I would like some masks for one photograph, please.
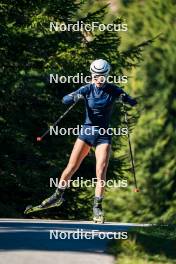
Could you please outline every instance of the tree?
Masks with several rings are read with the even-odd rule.
[[[132,54],[137,54],[138,50],[132,51],[126,55],[119,52],[120,38],[116,32],[93,32],[88,37],[86,31],[66,31],[54,32],[49,29],[50,22],[73,23],[77,22],[78,12],[82,5],[73,0],[65,1],[28,1],[24,0],[19,2],[7,0],[2,2],[0,7],[1,17],[1,77],[0,104],[1,114],[0,118],[1,128],[0,135],[1,148],[0,152],[2,163],[0,185],[1,197],[0,216],[22,216],[25,206],[29,204],[36,204],[53,191],[49,186],[49,177],[56,179],[62,171],[68,160],[75,138],[74,136],[48,137],[39,144],[36,139],[65,109],[61,102],[62,97],[80,86],[80,85],[57,83],[59,84],[49,84],[49,74],[68,75],[74,75],[78,72],[89,75],[89,66],[91,61],[98,57],[112,61],[112,74],[121,74],[125,68],[130,68],[133,64],[131,60]],[[54,217],[81,218],[90,217],[92,204],[84,201],[90,201],[94,191],[80,187],[79,189],[72,188],[68,195],[68,202],[59,212],[54,210],[49,213]],[[80,104],[61,122],[62,127],[75,127],[82,118],[82,113],[84,106]],[[94,171],[94,161],[90,157],[83,164],[74,177],[92,178]],[[106,12],[106,6],[92,13],[86,12],[79,20],[88,23],[95,21],[101,22]],[[108,177],[117,178],[116,173],[122,174],[122,161],[117,161],[118,171],[114,172],[115,164],[111,164]],[[118,141],[113,148],[119,148]],[[121,19],[115,21],[121,23]]]
[[[112,219],[119,219],[129,221],[144,221],[146,222],[171,221],[175,214],[175,206],[176,202],[175,191],[176,159],[175,154],[176,150],[175,127],[175,116],[176,112],[175,97],[175,51],[176,47],[175,32],[175,24],[176,6],[175,1],[159,1],[150,1],[145,4],[145,1],[121,1],[126,3],[121,12],[127,20],[129,29],[127,38],[123,38],[122,48],[124,48],[147,39],[158,37],[146,52],[144,53],[143,62],[139,67],[133,70],[132,75],[133,81],[129,83],[129,89],[136,91],[136,89],[142,98],[140,102],[141,107],[140,116],[133,134],[133,144],[135,147],[135,156],[137,171],[137,177],[140,184],[141,192],[140,196],[129,192],[125,198],[123,194],[115,200],[113,205],[117,210],[117,214]],[[121,211],[123,214],[122,218],[120,215]]]

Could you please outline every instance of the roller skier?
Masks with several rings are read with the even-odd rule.
[[[106,60],[98,59],[93,61],[90,67],[90,71],[92,76],[92,82],[83,86],[77,90],[63,97],[63,103],[70,106],[80,100],[85,100],[86,115],[84,123],[80,131],[80,133],[75,143],[67,165],[61,175],[58,186],[53,195],[46,199],[38,206],[38,210],[42,210],[53,207],[60,206],[64,200],[64,193],[67,187],[69,181],[73,175],[78,169],[82,161],[88,154],[91,148],[91,147],[95,147],[96,168],[96,175],[97,181],[95,191],[95,195],[93,203],[93,221],[99,223],[104,223],[104,215],[102,205],[105,187],[102,185],[102,181],[106,181],[106,176],[111,148],[112,136],[107,133],[103,135],[99,133],[99,129],[102,128],[107,129],[109,126],[113,104],[122,94],[123,102],[133,106],[137,105],[137,101],[129,96],[124,90],[113,84],[108,83],[106,79],[110,71],[110,65]],[[26,209],[25,214],[34,211],[32,207]]]

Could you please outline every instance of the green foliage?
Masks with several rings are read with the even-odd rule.
[[[128,232],[128,236],[129,236],[127,240],[121,240],[113,241],[109,246],[109,253],[114,254],[117,259],[117,263],[130,264],[136,263],[141,264],[150,264],[159,263],[159,264],[163,263],[167,264],[176,263],[175,256],[176,258],[175,250],[176,230],[175,226],[161,226],[156,226],[147,227],[139,228],[133,228],[133,232],[132,230]]]
[[[21,216],[26,205],[39,203],[43,198],[51,194],[54,188],[49,188],[49,177],[56,179],[61,173],[66,165],[75,140],[75,136],[49,136],[40,143],[36,143],[36,137],[42,134],[58,117],[67,108],[61,104],[62,97],[80,86],[71,84],[49,84],[49,73],[58,73],[58,75],[74,75],[79,71],[85,75],[89,74],[89,66],[91,61],[96,58],[103,58],[112,62],[112,72],[118,75],[133,64],[132,53],[138,53],[137,49],[126,55],[119,52],[120,38],[116,32],[94,32],[88,37],[85,32],[78,31],[62,32],[50,32],[49,27],[50,21],[64,22],[66,24],[76,22],[78,18],[86,23],[93,21],[102,21],[106,11],[106,7],[91,12],[85,12],[81,17],[79,13],[82,4],[72,0],[66,1],[39,1],[13,1],[7,0],[0,3],[1,24],[0,28],[1,34],[1,43],[0,50],[1,54],[0,103],[0,123],[1,127],[0,134],[0,156],[2,165],[0,172],[0,181],[1,203],[8,209],[0,211],[0,216],[14,216],[14,212]],[[90,218],[91,212],[93,190],[86,190],[82,188],[69,191],[67,204],[58,212],[51,210],[52,217],[56,216],[68,218]],[[84,106],[80,104],[60,123],[64,127],[72,127],[82,123]],[[74,177],[83,177],[87,179],[94,177],[94,158],[88,157]],[[123,175],[122,167],[123,163],[120,159],[110,163],[108,178],[115,178],[119,175]],[[114,149],[119,149],[119,142],[114,144]]]
[[[166,221],[175,223],[175,208],[176,200],[175,191],[176,183],[175,179],[176,173],[176,154],[175,119],[176,112],[175,97],[175,87],[176,79],[175,75],[176,61],[175,57],[176,51],[176,41],[175,37],[176,33],[175,23],[176,7],[175,1],[154,1],[150,1],[146,4],[142,1],[125,1],[125,7],[120,11],[127,20],[129,30],[122,40],[122,48],[129,47],[135,43],[138,43],[146,39],[152,39],[159,35],[159,36],[147,50],[144,54],[143,61],[140,66],[133,70],[131,75],[132,79],[128,86],[129,90],[134,91],[138,90],[141,97],[139,111],[139,118],[136,126],[133,132],[133,146],[134,146],[137,175],[141,191],[141,193],[136,194],[129,192],[113,192],[107,197],[107,201],[113,201],[112,207],[116,209],[116,213],[112,213],[109,209],[109,219],[138,222],[157,222]]]

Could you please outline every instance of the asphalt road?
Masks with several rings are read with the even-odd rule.
[[[127,232],[135,224],[123,223],[122,224],[116,223],[94,224],[92,222],[80,221],[69,221],[25,219],[0,219],[0,264],[36,264],[34,263],[51,264],[55,263],[60,264],[62,263],[67,264],[95,264],[99,263],[104,264],[110,264],[114,263],[114,259],[112,255],[107,254],[107,247],[109,240],[106,236],[109,232],[116,232],[118,236],[122,234],[122,232]]]

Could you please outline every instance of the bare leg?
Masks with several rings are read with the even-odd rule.
[[[79,167],[82,161],[86,156],[88,153],[90,149],[90,146],[86,144],[86,143],[79,139],[77,139],[73,148],[67,167],[66,167],[61,176],[61,178],[59,182],[59,186],[58,187],[53,195],[45,199],[41,204],[42,208],[46,209],[55,206],[60,206],[62,203],[64,199],[63,198],[64,190],[68,185],[68,181],[74,173]]]
[[[59,183],[59,187],[66,187],[66,186],[68,183],[68,181],[77,170],[79,167],[84,158],[86,157],[89,152],[90,148],[90,146],[83,141],[78,138],[76,141],[74,146],[68,163],[66,167],[62,173]]]
[[[95,192],[95,196],[98,197],[102,197],[104,192],[105,187],[102,185],[105,185],[106,178],[106,174],[109,161],[110,152],[111,148],[111,145],[109,144],[101,144],[97,146],[95,151],[96,159],[96,172],[97,182]]]

